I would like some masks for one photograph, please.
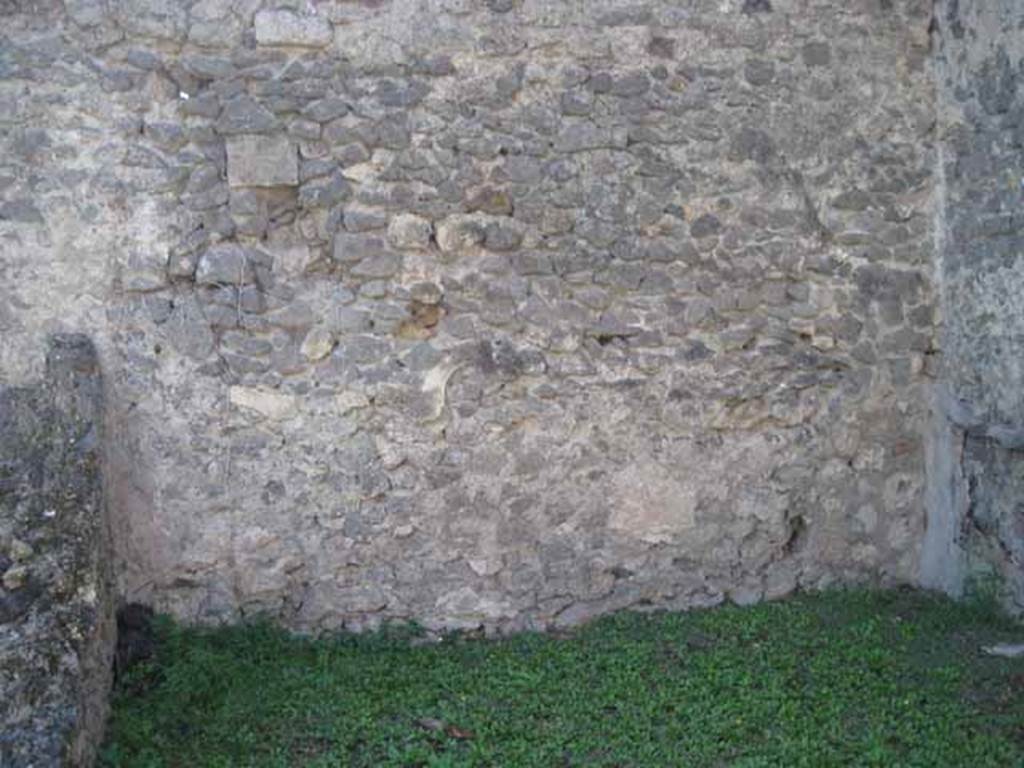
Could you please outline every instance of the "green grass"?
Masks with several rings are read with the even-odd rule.
[[[728,606],[683,614],[617,614],[562,637],[527,634],[497,641],[453,637],[440,644],[411,646],[408,631],[313,640],[293,638],[264,625],[208,630],[184,629],[162,620],[158,661],[136,667],[118,686],[102,766],[621,766],[970,766],[1024,766],[1024,659],[997,659],[980,654],[981,644],[1024,639],[1024,628],[986,609],[920,593],[848,591],[806,596],[750,608]]]

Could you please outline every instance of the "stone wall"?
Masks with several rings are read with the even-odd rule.
[[[959,593],[974,585],[988,589],[993,582],[1009,607],[1024,612],[1024,433],[1024,171],[1024,6],[1014,0],[974,3],[944,0],[936,8],[936,75],[939,98],[938,244],[936,258],[944,318],[941,346],[943,362],[932,473],[935,499],[923,565],[925,581]]]
[[[44,380],[30,388],[0,388],[0,764],[6,768],[90,764],[101,736],[106,713],[115,631],[110,547],[101,476],[103,393],[95,352],[87,339],[79,336],[59,336],[51,339]]]
[[[108,374],[111,488],[121,595],[199,622],[268,611],[293,628],[364,627],[388,618],[415,619],[431,626],[516,628],[570,624],[610,609],[757,600],[835,581],[913,581],[924,524],[924,448],[936,323],[932,277],[935,102],[928,62],[931,3],[924,0],[692,0],[665,2],[530,0],[197,0],[86,0],[12,5],[0,37],[0,270],[0,369],[10,382],[32,376],[39,333],[65,326],[93,334]]]

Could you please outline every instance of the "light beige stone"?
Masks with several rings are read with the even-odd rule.
[[[401,214],[392,218],[388,228],[388,238],[393,246],[400,249],[417,250],[423,250],[429,248],[432,229],[430,221],[420,216],[413,214]]]
[[[643,462],[629,466],[619,473],[615,480],[611,514],[608,525],[613,530],[650,544],[658,544],[670,542],[677,536],[687,533],[695,527],[696,493],[692,486],[685,485],[675,480],[663,469],[654,464]]]
[[[354,391],[346,391],[338,394],[335,398],[335,403],[340,414],[344,415],[352,411],[364,408],[369,405],[369,399],[362,393]]]
[[[312,362],[321,361],[329,355],[336,345],[336,341],[334,333],[325,328],[319,327],[311,330],[306,336],[301,345],[301,352],[306,358]]]
[[[284,420],[296,416],[298,412],[298,404],[296,396],[268,389],[239,386],[232,386],[229,391],[229,399],[232,404],[241,408],[258,414],[268,419],[276,421]]]
[[[10,590],[17,590],[24,586],[28,579],[29,571],[27,567],[19,565],[7,569],[4,573],[2,579],[2,583],[5,589]]]

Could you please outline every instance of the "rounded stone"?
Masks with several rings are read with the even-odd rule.
[[[5,571],[2,578],[2,582],[5,589],[12,591],[19,589],[25,585],[28,581],[29,571],[26,566],[17,565],[10,568]]]
[[[388,228],[388,239],[395,248],[413,250],[426,250],[429,246],[433,230],[430,221],[420,216],[413,214],[401,214],[392,218]]]
[[[301,352],[309,361],[314,362],[324,359],[331,353],[337,343],[334,334],[329,330],[325,328],[314,328],[306,336],[301,346]]]

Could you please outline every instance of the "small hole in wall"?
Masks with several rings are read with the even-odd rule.
[[[783,546],[783,553],[786,555],[791,555],[799,553],[805,547],[807,540],[807,525],[805,520],[802,516],[798,515],[788,520],[789,528],[789,537]]]
[[[154,354],[159,356],[162,352],[162,346],[159,344],[155,344],[153,349],[154,353]]]

